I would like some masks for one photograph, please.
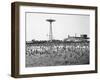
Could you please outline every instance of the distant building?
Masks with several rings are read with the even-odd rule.
[[[74,42],[85,41],[89,41],[89,36],[88,38],[86,34],[83,34],[79,36],[69,36],[68,34],[68,38],[65,38],[64,41],[70,41]]]
[[[33,41],[26,41],[27,44],[29,44],[33,43]]]

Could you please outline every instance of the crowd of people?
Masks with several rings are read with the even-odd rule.
[[[82,64],[89,64],[89,42],[85,42],[77,43],[71,42],[73,43],[68,43],[64,44],[66,43],[62,44],[64,43],[54,44],[55,43],[51,44],[51,43],[47,45],[41,44],[35,45],[37,44],[30,44],[32,45],[28,44],[26,46],[26,65],[27,67],[31,66],[29,67],[36,66],[46,66],[50,65],[48,66],[63,65],[67,65]]]

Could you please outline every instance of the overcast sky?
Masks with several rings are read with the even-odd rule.
[[[48,19],[54,19],[57,21],[53,22],[52,30],[53,28],[53,38],[56,39],[63,40],[63,39],[68,37],[68,35],[74,36],[76,34],[78,37],[81,34],[87,34],[89,36],[90,19],[89,15],[73,15],[65,14],[67,15],[59,14],[52,14],[36,13],[26,13],[26,41],[31,41],[32,39],[39,40],[48,40],[49,38],[49,31],[50,23],[45,20]]]

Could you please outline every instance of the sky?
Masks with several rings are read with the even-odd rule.
[[[88,15],[78,15],[72,14],[74,15],[68,14],[58,14],[42,13],[28,13],[30,12],[26,13],[26,41],[31,41],[32,39],[39,40],[49,40],[49,35],[48,37],[49,33],[50,23],[45,20],[48,19],[55,19],[56,21],[52,23],[53,39],[63,40],[64,39],[68,37],[68,35],[73,36],[76,34],[76,36],[80,36],[82,34],[87,34],[89,38],[90,28],[90,16]]]

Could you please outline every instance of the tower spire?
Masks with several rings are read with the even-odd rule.
[[[53,36],[52,27],[52,22],[56,22],[55,21],[54,19],[47,19],[46,22],[47,20],[50,24],[50,28],[49,35],[49,40],[52,41],[53,40]]]

